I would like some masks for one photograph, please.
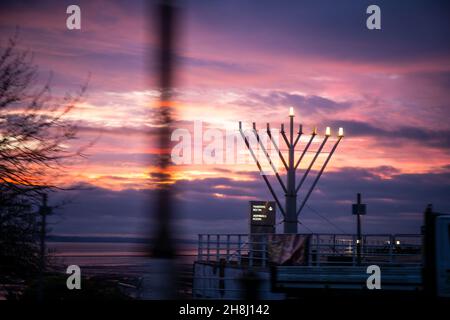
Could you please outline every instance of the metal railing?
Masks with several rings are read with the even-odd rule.
[[[422,236],[418,234],[374,234],[362,236],[360,247],[360,255],[358,256],[357,235],[335,234],[304,234],[308,239],[308,243],[305,247],[306,253],[303,265],[315,266],[328,265],[342,265],[355,266],[359,264],[400,265],[418,266],[422,264]],[[199,234],[198,239],[198,248],[197,261],[204,262],[218,263],[252,267],[266,267],[274,264],[271,258],[271,249],[275,244],[274,242],[292,235],[286,234],[278,234],[275,239],[269,234]]]

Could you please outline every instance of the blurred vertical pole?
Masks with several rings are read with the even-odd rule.
[[[161,172],[161,183],[158,192],[158,201],[156,209],[158,227],[156,240],[152,252],[154,257],[163,258],[173,258],[175,252],[171,234],[170,226],[172,217],[171,196],[170,172],[168,172],[170,163],[170,152],[169,148],[171,143],[170,139],[172,120],[172,105],[171,107],[174,61],[173,45],[175,28],[174,25],[174,9],[170,0],[166,0],[161,2],[158,9],[159,11],[159,55],[158,59],[160,96],[159,115],[159,150],[160,154],[159,163],[159,168]]]
[[[262,299],[260,290],[261,288],[261,279],[259,275],[255,272],[250,270],[243,274],[243,275],[240,279],[241,294],[240,299],[245,300],[249,300],[253,301]]]
[[[50,209],[47,205],[47,194],[42,194],[42,204],[39,209],[39,214],[41,215],[40,246],[40,260],[38,285],[37,298],[41,303],[44,299],[44,277],[46,266],[46,221],[47,215],[51,213]]]
[[[157,82],[160,92],[160,99],[157,114],[158,133],[157,131],[159,156],[157,165],[160,179],[157,184],[157,194],[154,219],[155,229],[155,235],[150,250],[151,258],[149,274],[143,279],[142,286],[141,299],[173,299],[176,294],[175,246],[172,234],[172,224],[173,216],[172,199],[173,187],[171,181],[170,162],[170,147],[171,143],[170,139],[172,124],[172,88],[174,81],[174,50],[176,27],[176,11],[171,0],[161,0],[156,7],[147,8],[151,11],[156,9],[156,15],[150,13],[147,18],[152,25],[156,20],[157,50],[156,60],[157,66]],[[155,59],[151,55],[150,59]]]

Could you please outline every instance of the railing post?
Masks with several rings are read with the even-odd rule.
[[[393,236],[391,235],[389,235],[389,258],[391,265],[393,262]]]
[[[207,234],[207,260],[209,263],[210,259],[210,234]]]
[[[313,237],[312,235],[308,242],[308,266],[312,266],[312,248],[311,250],[312,246]]]
[[[356,241],[358,241],[358,237],[354,235],[352,235],[352,241],[351,245],[352,255],[352,266],[355,266],[356,264],[356,256],[357,246]]]
[[[249,248],[248,259],[249,267],[252,267],[253,265],[253,242],[255,238],[254,236],[247,239],[249,239],[248,244],[249,244]]]
[[[203,257],[203,248],[202,246],[203,236],[204,235],[200,234],[198,236],[198,261],[202,261]]]
[[[362,258],[366,256],[366,243],[367,235],[362,235],[361,238],[361,256]]]
[[[394,234],[392,237],[392,261],[390,262],[395,263],[396,259],[395,247],[396,245],[396,237]]]
[[[320,255],[321,257],[320,248],[320,239],[318,233],[316,236],[316,265],[319,266],[320,266]]]
[[[226,251],[226,258],[227,264],[230,260],[230,234],[227,234],[227,238]]]
[[[218,233],[216,236],[216,261],[219,262],[220,260],[220,236]]]
[[[238,238],[238,263],[239,267],[241,264],[241,236],[239,233]]]
[[[336,255],[336,236],[334,233],[333,238],[333,254]]]
[[[263,236],[262,253],[262,266],[265,267],[266,267],[267,257],[267,243],[268,239],[267,234]]]

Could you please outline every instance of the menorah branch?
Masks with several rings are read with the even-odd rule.
[[[299,190],[306,179],[315,162],[320,154],[327,141],[329,137],[327,134],[322,142],[319,148],[316,152],[308,168],[305,172],[300,182],[296,188],[296,193]]]
[[[290,148],[290,144],[288,139],[285,133],[284,128],[284,124],[281,124],[281,131],[280,131],[284,141],[285,141],[287,148]]]
[[[266,149],[260,139],[256,129],[254,125],[253,132],[262,150],[265,155],[275,174],[277,179],[279,182],[282,188],[285,193],[287,192],[285,185],[282,180],[269,155]]]
[[[313,132],[310,139],[305,147],[295,166],[295,169],[297,169],[303,158],[308,150],[316,135],[316,134],[317,133]]]
[[[324,171],[328,163],[336,149],[342,138],[342,136],[339,136],[339,137],[328,156],[321,169],[316,177],[307,194],[297,212],[297,216],[299,215],[306,203],[311,194],[320,178]]]
[[[297,144],[300,139],[302,134],[303,134],[302,130],[302,126],[300,123],[299,128],[299,132],[297,133],[297,137],[293,145],[294,149],[295,148]]]
[[[270,130],[270,126],[268,122],[267,124],[267,133],[270,139],[282,162],[286,170],[288,170],[288,166],[281,151],[280,150],[275,140],[274,140]]]
[[[284,218],[285,212],[282,205],[281,204],[269,181],[263,172],[262,168],[257,158],[254,153],[253,149],[251,147],[249,142],[242,129],[242,126],[240,121],[239,126],[239,130],[241,135],[244,140],[245,144],[247,147],[252,157],[256,163],[259,170],[269,190],[277,204]]]

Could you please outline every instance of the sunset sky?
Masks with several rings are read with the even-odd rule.
[[[446,1],[223,1],[204,1],[179,1],[180,16],[174,105],[176,117],[174,128],[192,128],[193,121],[202,120],[205,127],[237,131],[239,120],[250,126],[254,120],[262,129],[269,120],[274,128],[288,121],[288,107],[295,107],[296,122],[301,122],[307,134],[316,126],[322,135],[327,125],[337,134],[337,127],[343,127],[346,135],[299,219],[313,232],[352,233],[356,229],[350,206],[360,191],[369,210],[363,221],[363,232],[419,233],[423,211],[427,203],[433,203],[437,211],[450,212],[450,4]],[[19,28],[20,46],[34,52],[34,63],[38,66],[42,84],[52,74],[52,94],[57,97],[67,92],[74,92],[89,79],[87,94],[68,118],[79,125],[79,138],[72,148],[96,141],[87,151],[88,157],[70,159],[57,183],[65,186],[79,186],[77,190],[56,192],[50,196],[52,204],[69,200],[53,219],[52,233],[62,235],[148,236],[143,226],[152,221],[152,208],[158,176],[154,165],[157,153],[155,112],[158,104],[156,48],[158,37],[153,25],[154,13],[143,1],[75,1],[81,8],[82,30],[66,30],[66,8],[74,1],[2,1],[0,5],[0,26],[1,44]],[[248,200],[271,199],[255,165],[236,165],[185,165],[173,167],[177,212],[176,224],[180,237],[192,238],[198,233],[223,233],[248,232]],[[382,30],[367,30],[365,9],[372,3],[381,7]],[[300,142],[300,150],[309,137],[305,135]],[[308,231],[299,225],[300,232]]]

